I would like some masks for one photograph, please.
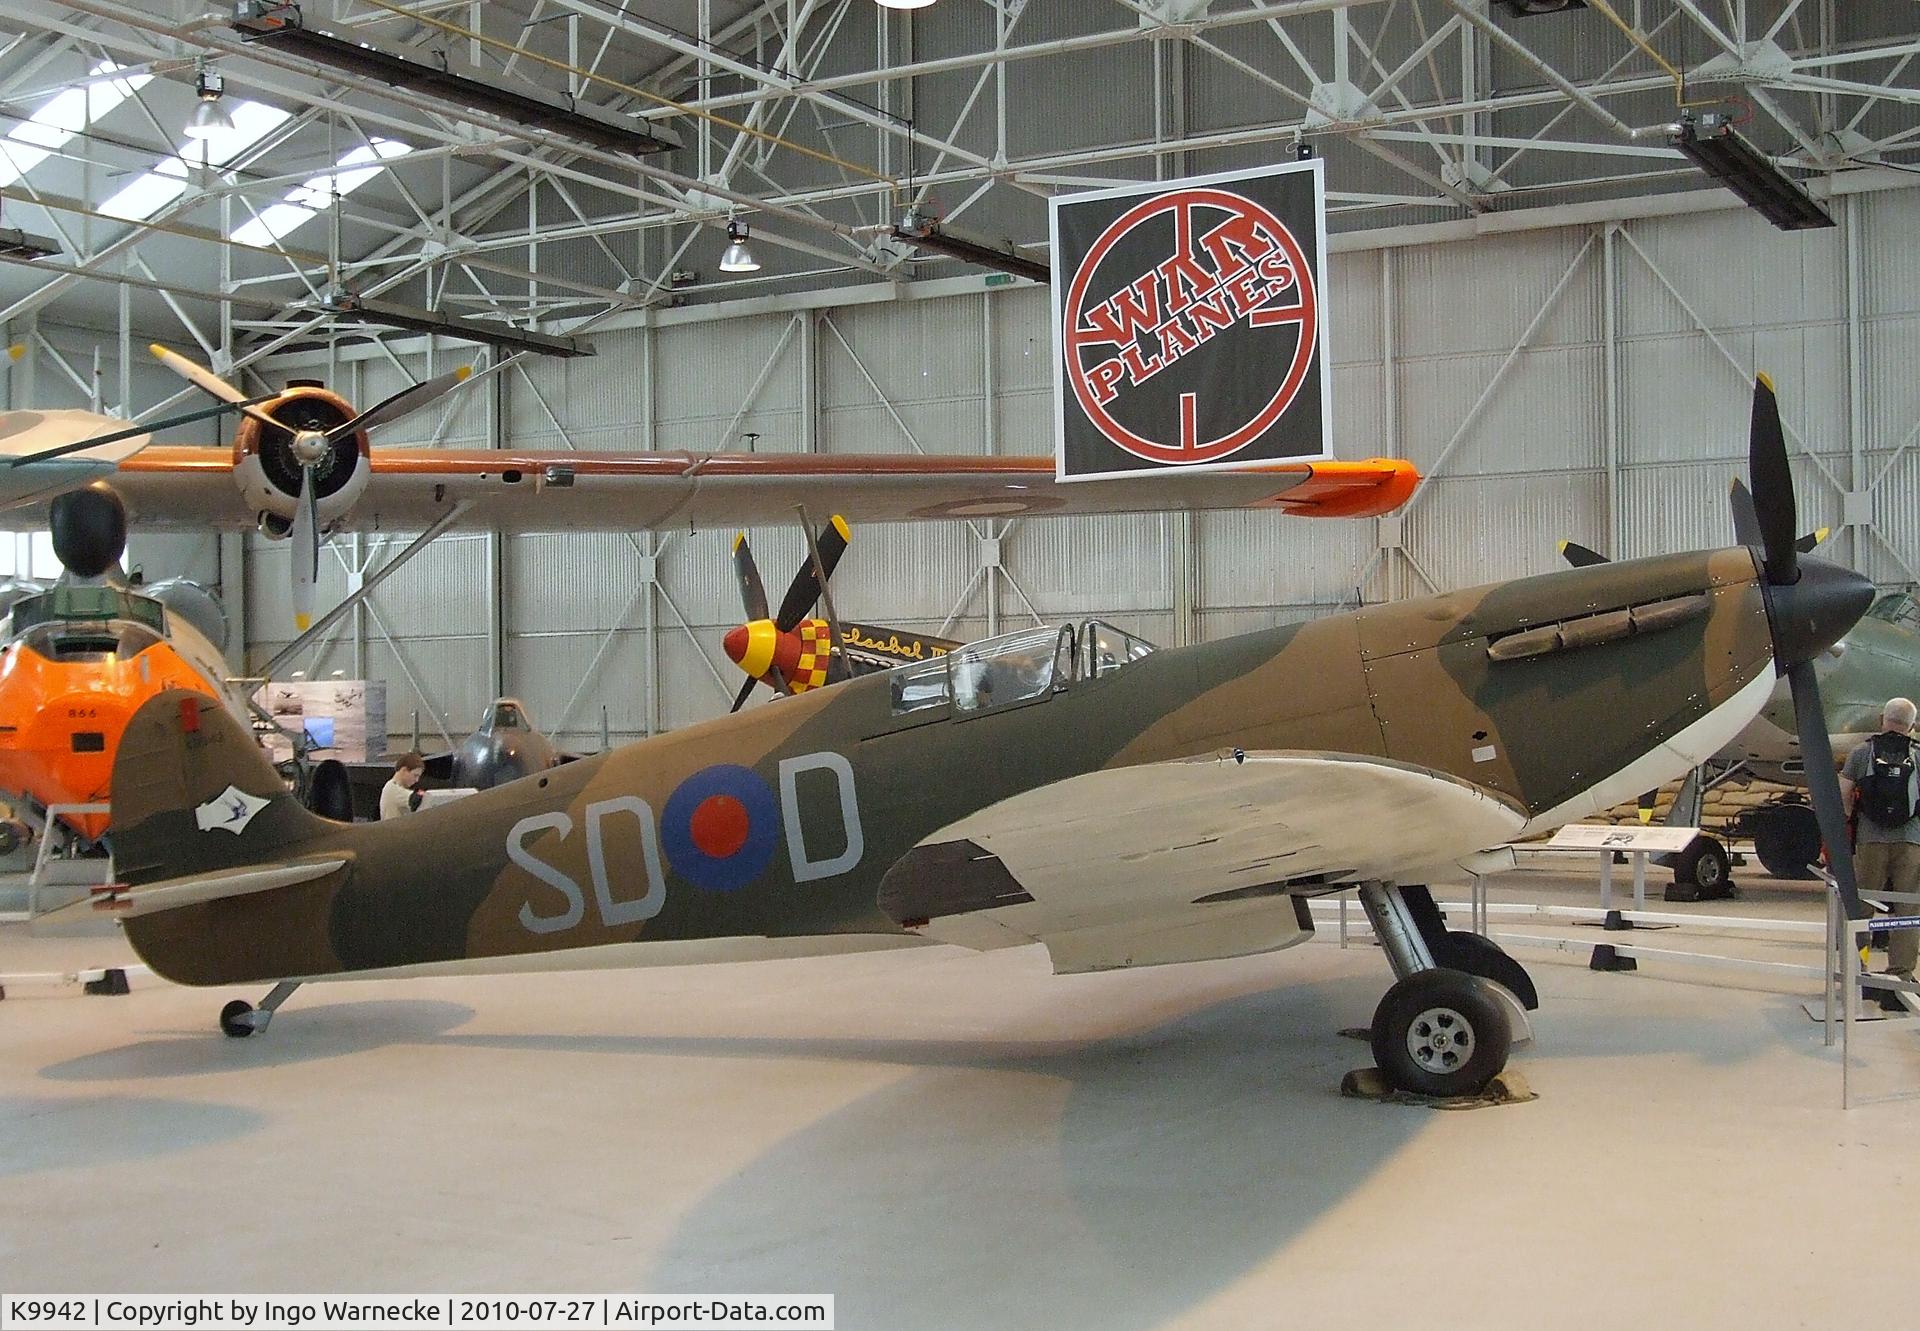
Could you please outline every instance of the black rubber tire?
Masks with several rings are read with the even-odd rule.
[[[1518,961],[1489,939],[1469,931],[1447,930],[1437,943],[1430,939],[1429,948],[1436,966],[1460,971],[1501,985],[1511,991],[1527,1011],[1537,1010],[1539,1004],[1537,990],[1529,975]]]
[[[243,1000],[236,999],[229,1002],[221,1010],[219,1020],[220,1028],[225,1035],[231,1038],[246,1038],[254,1033],[254,1027],[241,1019],[254,1012],[253,1005]]]
[[[1778,878],[1806,880],[1817,876],[1809,866],[1820,857],[1822,843],[1816,818],[1810,804],[1777,803],[1763,806],[1753,812],[1752,824],[1756,853],[1769,873]]]
[[[1435,1098],[1477,1095],[1506,1065],[1513,1031],[1505,1009],[1486,981],[1457,970],[1442,968],[1417,972],[1397,982],[1380,1001],[1371,1028],[1371,1046],[1377,1065],[1394,1088]]]
[[[1673,866],[1673,877],[1675,885],[1695,890],[1701,900],[1727,896],[1731,889],[1731,865],[1726,850],[1716,839],[1703,835],[1695,838],[1677,857]]]

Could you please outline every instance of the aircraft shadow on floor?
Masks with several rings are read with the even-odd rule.
[[[261,1113],[231,1105],[123,1095],[79,1096],[13,1096],[0,1096],[0,1178],[68,1169],[90,1169],[153,1158],[235,1140],[257,1131],[267,1121]]]
[[[154,1037],[42,1067],[40,1077],[61,1082],[101,1082],[205,1076],[249,1069],[293,1065],[360,1054],[390,1046],[428,1043],[472,1019],[474,1009],[458,1003],[418,999],[386,999],[317,1004],[302,1010],[299,1038],[243,1041],[209,1038],[204,1026],[159,1033]]]

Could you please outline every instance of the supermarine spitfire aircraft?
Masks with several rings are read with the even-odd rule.
[[[1791,678],[1841,895],[1851,918],[1861,918],[1834,780],[1811,662],[1868,607],[1870,583],[1794,550],[1794,498],[1772,387],[1762,380],[1754,398],[1752,544],[1557,572],[1172,650],[1118,652],[1101,623],[1025,631],[629,745],[390,824],[348,827],[319,820],[290,798],[245,732],[197,694],[174,690],[146,704],[127,729],[113,776],[120,888],[111,898],[139,955],[167,979],[198,985],[277,982],[258,1010],[236,999],[220,1015],[229,1035],[259,1031],[298,984],[315,979],[612,966],[797,955],[942,942],[985,948],[1045,943],[1059,972],[1074,972],[1262,953],[1302,943],[1313,931],[1305,898],[1356,886],[1397,977],[1373,1017],[1373,1054],[1395,1086],[1441,1095],[1476,1090],[1500,1069],[1534,991],[1521,967],[1479,937],[1446,930],[1422,882],[1510,840],[1608,806],[1712,754],[1760,710],[1780,672]]]

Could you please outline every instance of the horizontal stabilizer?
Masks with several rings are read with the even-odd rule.
[[[126,918],[295,885],[323,878],[345,867],[348,861],[343,857],[316,861],[205,873],[132,887],[118,885],[95,901],[98,908],[111,909]]]

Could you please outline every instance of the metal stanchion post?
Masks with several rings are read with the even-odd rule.
[[[1603,912],[1611,911],[1613,907],[1612,900],[1612,852],[1601,850],[1601,876],[1600,880],[1601,908]]]
[[[1843,922],[1842,973],[1842,1037],[1843,1109],[1851,1109],[1851,1039],[1857,1008],[1860,974],[1859,948],[1862,932],[1854,921],[1849,919]]]
[[[1840,915],[1837,893],[1829,877],[1826,882],[1825,905],[1826,909],[1825,970],[1823,985],[1823,1042],[1825,1047],[1832,1047],[1836,1041],[1835,1024],[1835,991],[1839,982]]]
[[[1647,852],[1636,850],[1633,854],[1633,886],[1634,910],[1643,912],[1645,908],[1645,896]]]
[[[1343,891],[1339,898],[1339,946],[1344,950],[1348,944],[1348,910],[1349,898]]]

